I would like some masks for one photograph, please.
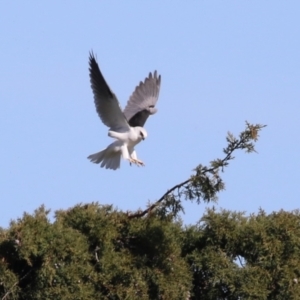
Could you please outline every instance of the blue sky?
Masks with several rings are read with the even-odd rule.
[[[122,210],[133,210],[145,207],[148,201],[155,201],[168,189],[189,177],[196,166],[221,157],[227,131],[237,134],[244,128],[246,122],[267,124],[257,145],[258,154],[239,153],[224,174],[227,189],[220,194],[216,207],[255,213],[261,207],[269,213],[280,209],[291,210],[299,207],[300,184],[298,175],[300,146],[299,128],[300,88],[300,1],[268,1],[87,1],[50,1],[46,2],[28,1],[1,1],[0,36],[0,97],[1,101],[0,120],[0,189],[1,211],[0,226],[7,227],[10,220],[21,217],[24,211],[31,213],[42,204],[51,210],[66,209],[80,203],[98,201],[102,204],[113,204]],[[109,171],[89,162],[87,156],[104,148],[112,141],[107,135],[107,129],[96,115],[88,73],[88,57],[90,49],[96,53],[101,70],[123,107],[137,84],[155,69],[163,76],[157,114],[147,120],[148,139],[137,146],[138,157],[146,163],[146,168],[131,167],[124,160],[119,171]],[[205,210],[206,204],[186,204],[186,214],[182,217],[187,224],[196,222]]]

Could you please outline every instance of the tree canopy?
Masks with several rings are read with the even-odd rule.
[[[24,213],[23,217],[11,222],[9,228],[0,230],[0,299],[153,299],[300,299],[300,291],[298,281],[300,271],[300,216],[299,211],[288,212],[282,211],[266,214],[263,210],[248,216],[240,212],[210,209],[203,215],[197,224],[185,226],[180,219],[179,214],[184,207],[184,200],[196,200],[198,204],[202,202],[216,201],[218,193],[226,187],[221,175],[232,159],[235,151],[240,149],[250,153],[255,151],[254,144],[257,140],[259,132],[264,126],[247,124],[245,129],[237,138],[229,133],[227,137],[227,145],[224,149],[225,158],[213,160],[209,166],[199,165],[187,180],[171,188],[160,198],[142,211],[126,212],[118,210],[111,205],[102,205],[98,203],[79,204],[67,210],[56,211],[53,223],[48,218],[49,211],[43,205],[32,214]]]

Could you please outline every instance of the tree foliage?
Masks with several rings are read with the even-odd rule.
[[[79,204],[68,210],[56,211],[55,222],[50,222],[48,216],[49,212],[42,206],[31,215],[26,213],[20,219],[11,222],[9,228],[0,230],[0,299],[152,299],[300,299],[300,289],[298,283],[300,276],[300,211],[287,212],[281,211],[267,215],[262,209],[257,214],[248,216],[239,212],[207,210],[198,223],[192,226],[184,226],[177,215],[184,209],[184,200],[208,201],[215,201],[219,192],[225,188],[221,175],[232,159],[235,151],[240,149],[250,153],[255,151],[254,144],[257,140],[259,131],[265,126],[246,124],[246,128],[236,139],[230,132],[227,137],[227,145],[224,149],[224,158],[212,161],[209,166],[199,165],[190,178],[168,190],[164,195],[144,210],[131,213],[120,211],[111,206],[94,203],[85,205]]]

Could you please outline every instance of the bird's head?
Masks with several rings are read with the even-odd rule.
[[[138,132],[139,138],[143,140],[145,140],[145,139],[147,136],[147,131],[142,127],[136,127]]]

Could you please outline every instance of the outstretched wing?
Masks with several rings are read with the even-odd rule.
[[[94,100],[97,112],[103,123],[107,126],[114,131],[123,132],[128,131],[130,127],[121,109],[118,101],[115,95],[111,90],[105,80],[100,70],[94,55],[91,51],[89,59],[89,63],[90,81],[94,96]]]
[[[161,79],[161,75],[157,76],[156,70],[153,75],[150,72],[148,77],[136,87],[127,104],[124,110],[124,114],[129,123],[131,127],[139,126],[143,127],[149,115],[156,113],[157,109],[155,107],[159,94]]]

